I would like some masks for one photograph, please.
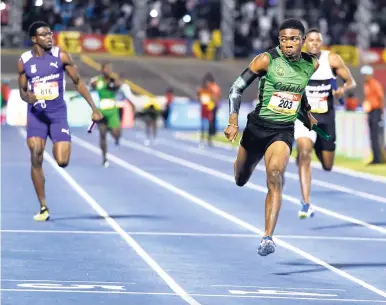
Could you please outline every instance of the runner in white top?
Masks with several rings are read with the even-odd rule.
[[[323,41],[322,35],[318,29],[310,29],[306,34],[306,52],[317,57],[320,65],[318,70],[313,74],[306,89],[307,98],[310,105],[312,114],[318,122],[318,126],[326,132],[331,135],[331,139],[327,141],[316,135],[315,131],[307,129],[300,120],[295,122],[295,138],[298,152],[297,159],[302,196],[302,208],[298,213],[299,218],[305,218],[312,217],[314,213],[310,207],[311,164],[312,149],[315,148],[315,152],[322,165],[324,170],[329,171],[332,169],[334,161],[336,136],[335,127],[335,119],[334,98],[340,98],[344,96],[345,92],[356,87],[356,83],[349,70],[340,56],[329,51],[321,50]],[[343,86],[338,87],[337,90],[333,90],[331,81],[336,79],[336,75],[340,77],[344,82]]]

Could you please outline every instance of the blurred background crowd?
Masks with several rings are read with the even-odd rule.
[[[339,44],[350,45],[356,45],[365,39],[369,47],[385,47],[386,41],[386,6],[384,0],[358,1],[360,0],[237,0],[232,14],[235,22],[234,30],[235,56],[248,56],[253,53],[272,47],[277,42],[278,16],[282,15],[283,18],[293,17],[301,19],[307,28],[318,27],[324,35],[325,43],[329,45]],[[25,33],[33,20],[44,20],[53,26],[53,31],[79,31],[87,33],[114,34],[133,34],[133,17],[136,12],[135,0],[20,0],[22,6],[21,29]],[[147,3],[146,37],[155,38],[170,38],[199,39],[202,45],[209,44],[211,33],[214,29],[221,29],[221,0],[142,0]],[[13,1],[2,1],[2,27],[12,27],[11,7]],[[364,25],[368,32],[366,38],[361,37],[361,29]],[[366,14],[371,14],[363,26]]]

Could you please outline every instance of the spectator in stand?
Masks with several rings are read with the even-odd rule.
[[[1,124],[5,123],[6,119],[6,108],[9,98],[12,89],[10,87],[7,81],[3,80],[1,82],[1,102],[0,106],[1,110]]]
[[[365,99],[363,103],[363,108],[368,114],[368,120],[370,132],[371,147],[373,154],[373,160],[368,164],[370,165],[384,163],[385,161],[383,142],[384,128],[384,110],[385,106],[384,97],[384,91],[382,85],[378,80],[374,78],[374,70],[370,65],[366,65],[361,68],[360,72],[364,77],[364,89]]]
[[[162,112],[162,116],[164,120],[164,124],[165,128],[168,128],[168,120],[170,112],[170,108],[174,98],[174,91],[172,88],[168,88],[166,91],[165,95],[166,101],[164,110]]]

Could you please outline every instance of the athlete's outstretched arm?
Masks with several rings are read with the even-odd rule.
[[[139,98],[133,94],[131,89],[129,85],[126,83],[122,83],[119,90],[121,91],[128,101],[132,103],[135,107],[139,107],[137,106],[141,104],[140,103]]]
[[[270,60],[269,55],[263,53],[258,55],[252,60],[250,64],[235,81],[231,87],[229,94],[229,122],[228,126],[225,131],[225,134],[228,139],[232,141],[235,139],[238,133],[238,115],[241,103],[241,98],[244,91],[254,80],[266,74]]]
[[[86,87],[90,93],[94,91],[96,91],[96,87],[97,77],[95,77],[91,79],[88,84],[84,84],[86,85]],[[76,98],[82,97],[83,96],[79,93],[75,95],[70,97],[70,100],[72,100]]]
[[[18,64],[18,75],[19,73],[18,79],[19,91],[21,99],[26,102],[32,104],[36,102],[37,101],[36,97],[32,92],[28,90],[28,82],[21,59],[19,59]]]
[[[335,70],[337,75],[341,78],[343,79],[344,83],[343,87],[339,87],[334,93],[335,96],[339,98],[343,96],[345,92],[352,89],[356,87],[357,85],[349,69],[345,64],[343,60],[340,55],[332,53],[330,53],[329,58],[329,62],[331,66],[331,68]]]
[[[61,51],[60,55],[61,59],[62,62],[67,73],[75,85],[77,90],[87,102],[89,104],[93,111],[97,111],[97,108],[90,94],[90,93],[85,84],[81,79],[78,70],[71,57],[67,52]]]
[[[89,91],[97,89],[96,88],[96,84],[98,80],[98,76],[91,78],[87,86],[89,87]]]

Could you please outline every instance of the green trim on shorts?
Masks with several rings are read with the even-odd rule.
[[[117,108],[107,109],[99,109],[99,110],[102,114],[104,117],[103,121],[106,123],[107,123],[108,128],[113,129],[122,127],[121,126],[121,125],[119,113],[119,108],[115,107]]]

